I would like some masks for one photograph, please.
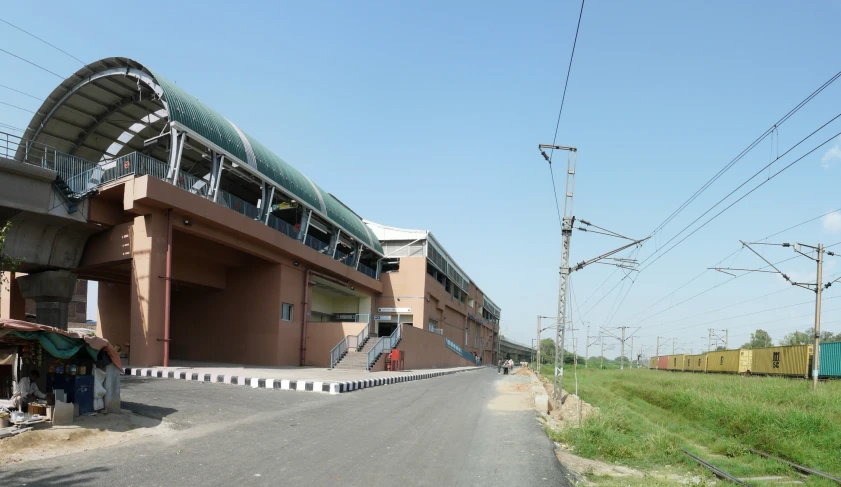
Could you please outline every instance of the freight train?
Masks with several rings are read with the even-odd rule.
[[[782,376],[808,378],[812,376],[813,345],[793,345],[751,349],[725,350],[696,355],[682,354],[651,357],[649,367],[653,369],[692,372]],[[830,378],[841,378],[841,342],[820,343],[819,366],[819,377]]]

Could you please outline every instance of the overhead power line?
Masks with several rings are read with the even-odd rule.
[[[85,62],[51,43],[36,35],[24,29],[1,18],[0,17],[0,21],[8,25],[13,28],[18,30],[34,38],[66,55],[84,65],[88,65]]]
[[[40,65],[22,57],[8,51],[4,49],[0,48],[0,52],[1,51],[9,55],[29,64],[40,69],[61,79],[65,79],[65,77],[46,68]]]
[[[799,103],[746,147],[734,159],[729,162],[688,199],[663,221],[652,233],[652,234],[662,229],[678,215],[702,193],[725,173],[748,154],[752,150],[767,137],[778,130],[780,126],[796,113],[841,76],[841,70],[833,76]]]
[[[41,101],[43,99],[38,97],[24,92],[8,86],[0,84],[0,88],[4,88],[8,90],[13,91],[28,97]]]
[[[732,160],[727,164],[688,199],[676,210],[651,232],[652,236],[660,231],[690,204],[726,172],[742,159],[760,143],[771,134],[778,134],[779,127],[841,76],[841,70],[833,76],[809,95],[801,101],[793,108],[744,149]],[[687,229],[688,227],[682,230],[665,244],[660,246],[641,262],[644,263],[659,252],[662,248]],[[615,275],[616,271],[609,275],[584,302],[586,304],[595,294],[600,289]],[[655,261],[674,248],[674,246],[658,256]],[[615,288],[618,287],[618,283],[608,293],[612,293]],[[630,292],[631,288],[629,287],[626,297]],[[620,281],[627,279],[625,275]],[[599,302],[604,299],[605,295],[603,295]],[[647,269],[650,264],[640,271]],[[763,169],[769,168],[770,164]],[[712,210],[712,208],[705,213],[705,214]],[[750,179],[743,184],[744,186]],[[687,239],[685,238],[678,244]],[[624,304],[625,297],[622,301]]]

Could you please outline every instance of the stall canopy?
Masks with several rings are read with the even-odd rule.
[[[46,352],[55,357],[64,359],[72,357],[83,348],[90,355],[92,359],[96,359],[100,350],[105,350],[112,362],[122,371],[122,365],[116,349],[104,338],[93,336],[88,336],[78,333],[70,332],[47,326],[23,321],[8,319],[0,319],[0,345],[21,340],[38,340]]]

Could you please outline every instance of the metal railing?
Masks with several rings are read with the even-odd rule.
[[[461,355],[465,359],[475,363],[477,358],[472,354],[463,350],[462,348],[457,345],[450,339],[446,338],[445,341],[446,346],[455,352]]]
[[[357,339],[357,351],[358,351],[363,347],[365,342],[368,337],[369,333],[369,327],[367,324],[360,332],[356,337]]]
[[[364,345],[365,341],[368,337],[368,326],[366,326],[356,335],[348,335],[335,346],[331,350],[330,363],[330,367],[332,370],[346,352],[347,353],[350,348],[354,348],[358,352]],[[368,315],[356,315],[359,316],[370,316]]]
[[[258,218],[259,212],[256,206],[238,197],[220,189],[217,198],[217,202],[222,205],[239,213],[254,219]]]
[[[349,335],[343,339],[335,346],[331,349],[330,356],[330,369],[333,369],[338,362],[341,358],[348,350],[348,342]]]
[[[401,339],[401,327],[399,324],[389,337],[381,337],[373,347],[369,351],[367,355],[367,365],[366,370],[370,370],[373,365],[381,354],[385,353],[394,349]]]
[[[295,230],[294,226],[277,217],[273,215],[269,215],[268,222],[269,226],[293,239],[299,239],[300,232]]]
[[[370,277],[376,279],[376,271],[372,268],[361,262],[360,262],[357,268],[358,271],[361,272]]]
[[[306,245],[320,252],[325,249],[329,247],[329,244],[323,242],[317,239],[311,235],[307,235],[306,240]]]
[[[118,180],[129,175],[146,175],[166,181],[169,171],[169,165],[142,153],[134,152],[107,160],[94,162],[62,152],[52,146],[27,139],[4,131],[0,131],[0,155],[6,158],[56,171],[72,193],[83,196],[101,185]],[[218,203],[253,219],[257,219],[260,213],[256,206],[238,197],[220,189],[216,199]],[[175,184],[180,188],[204,197],[209,197],[211,188],[208,180],[189,173],[181,172]],[[269,215],[267,223],[273,228],[294,239],[299,238],[300,233],[287,223],[273,215]],[[308,246],[320,252],[330,247],[328,244],[308,234],[304,243]],[[336,258],[341,262],[352,267],[356,259],[356,251],[348,254],[338,252]],[[376,270],[361,262],[356,266],[356,270],[376,280]]]

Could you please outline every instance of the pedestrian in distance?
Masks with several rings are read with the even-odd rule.
[[[500,358],[498,361],[498,374],[501,374],[501,371],[503,362]]]

